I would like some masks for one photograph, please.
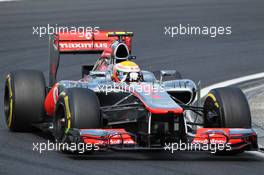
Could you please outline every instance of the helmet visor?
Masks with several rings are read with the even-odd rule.
[[[129,72],[125,72],[117,70],[117,76],[120,81],[125,81],[127,77],[128,73]]]

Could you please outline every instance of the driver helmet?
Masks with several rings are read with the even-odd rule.
[[[135,63],[131,61],[124,61],[119,63],[115,65],[114,64],[113,71],[113,75],[112,77],[115,82],[135,82],[140,81],[142,77],[139,66]]]

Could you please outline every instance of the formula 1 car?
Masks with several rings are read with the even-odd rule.
[[[224,87],[211,90],[205,98],[202,106],[197,106],[197,101],[201,100],[199,96],[200,88],[191,80],[182,78],[177,70],[161,70],[158,78],[152,71],[141,70],[141,80],[132,82],[113,82],[113,67],[120,62],[136,59],[131,53],[132,32],[113,32],[101,31],[89,33],[89,37],[80,34],[60,33],[51,35],[49,40],[50,58],[49,85],[47,86],[42,72],[35,70],[20,70],[11,72],[7,75],[4,92],[4,105],[6,122],[10,131],[19,132],[31,131],[35,128],[51,131],[56,141],[62,143],[81,143],[97,145],[102,150],[128,151],[133,150],[162,150],[172,143],[182,143],[199,145],[224,144],[224,149],[217,151],[232,153],[258,149],[257,136],[251,125],[251,116],[249,107],[246,97],[239,88],[231,87]],[[64,80],[58,81],[56,77],[61,54],[90,54],[93,53],[101,53],[100,57],[94,65],[82,65],[82,78],[76,81],[70,80]],[[202,147],[190,149],[200,151]]]

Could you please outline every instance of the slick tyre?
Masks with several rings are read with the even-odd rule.
[[[204,105],[204,121],[205,127],[218,128],[216,127],[223,128],[251,128],[251,115],[249,105],[245,96],[242,91],[238,88],[234,87],[226,87],[222,88],[219,88],[211,90],[208,94],[205,100]]]
[[[99,101],[96,95],[93,91],[89,89],[77,88],[68,89],[60,95],[56,105],[54,120],[54,137],[57,142],[64,142],[65,137],[70,129],[80,129],[101,128],[100,107]]]
[[[249,106],[246,98],[242,91],[238,88],[232,87],[225,87],[223,88],[219,88],[211,90],[208,94],[205,100],[204,105],[204,127],[209,128],[251,128],[251,115]],[[215,155],[232,155],[239,154],[245,151],[241,149],[239,150],[231,150],[229,151],[225,150],[221,150],[216,151]]]
[[[5,115],[6,123],[10,131],[23,132],[29,131],[33,131],[32,125],[41,122],[45,115],[44,108],[44,103],[46,92],[46,88],[45,79],[42,72],[35,70],[18,70],[20,71],[15,71],[8,74],[6,80],[5,84],[4,97],[4,111]]]

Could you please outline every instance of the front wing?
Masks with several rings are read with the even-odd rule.
[[[133,151],[137,151],[141,150],[145,151],[150,150],[166,150],[167,145],[172,145],[172,143],[165,143],[165,145],[155,146],[150,145],[146,146],[139,146],[140,144],[137,140],[136,136],[128,132],[124,129],[70,129],[67,134],[65,141],[72,143],[82,143],[86,144],[95,145],[101,150],[106,150]],[[193,138],[185,140],[185,144],[206,145],[217,145],[221,144],[225,145],[229,145],[227,151],[235,151],[254,150],[258,150],[257,138],[257,134],[253,129],[231,128],[199,128]],[[185,151],[203,151],[205,150],[199,149],[189,149]]]

